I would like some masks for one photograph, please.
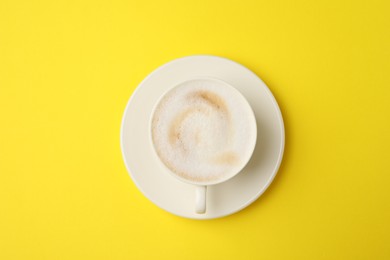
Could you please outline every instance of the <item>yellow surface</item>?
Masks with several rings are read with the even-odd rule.
[[[27,1],[1,0],[0,8],[0,259],[310,259],[390,259],[390,35],[390,1],[311,1],[192,1]],[[180,218],[161,210],[144,197],[129,178],[122,160],[119,142],[121,117],[128,99],[141,80],[157,67],[173,59],[191,54],[210,54],[223,56],[239,62],[256,72],[272,90],[280,104],[285,119],[286,133],[285,157],[277,178],[265,195],[245,210],[226,218],[209,221],[197,221]]]

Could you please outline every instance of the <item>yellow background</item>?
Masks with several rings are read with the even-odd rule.
[[[294,1],[111,1],[27,1],[1,0],[0,8],[0,259],[304,259],[390,259],[390,47],[390,1],[335,1],[298,0]],[[262,78],[274,93],[281,107],[286,127],[286,147],[284,160],[278,175],[268,191],[247,209],[226,218],[208,221],[197,221],[180,218],[161,210],[142,195],[128,176],[120,152],[119,136],[122,113],[134,89],[155,68],[173,59],[191,54],[212,54],[230,58],[250,68]]]

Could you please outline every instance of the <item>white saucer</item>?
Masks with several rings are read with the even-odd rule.
[[[251,204],[266,190],[273,180],[282,161],[285,139],[283,119],[278,105],[271,92],[258,76],[240,64],[224,58],[213,56],[189,56],[172,61],[158,68],[142,81],[128,103],[124,113],[121,130],[121,145],[124,161],[132,179],[145,196],[162,209],[179,216],[196,219],[208,219],[222,217],[236,212]],[[160,96],[173,86],[189,78],[193,78],[198,76],[206,76],[218,78],[232,85],[244,95],[252,107],[256,117],[258,133],[256,148],[250,161],[240,174],[224,183],[208,187],[206,214],[195,214],[195,186],[183,183],[173,177],[162,167],[152,149],[149,137],[149,120],[154,106]]]

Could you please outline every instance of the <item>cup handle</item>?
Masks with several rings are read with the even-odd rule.
[[[206,196],[207,186],[196,186],[196,196],[195,209],[196,213],[200,214],[204,214],[206,211]]]

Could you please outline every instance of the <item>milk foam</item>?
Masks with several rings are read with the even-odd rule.
[[[252,125],[254,118],[251,109],[244,98],[236,95],[235,90],[221,82],[207,79],[184,82],[170,91],[161,99],[154,112],[151,125],[153,143],[156,151],[162,162],[175,174],[189,181],[200,183],[218,182],[231,176],[241,169],[253,150],[253,139],[256,132]]]

